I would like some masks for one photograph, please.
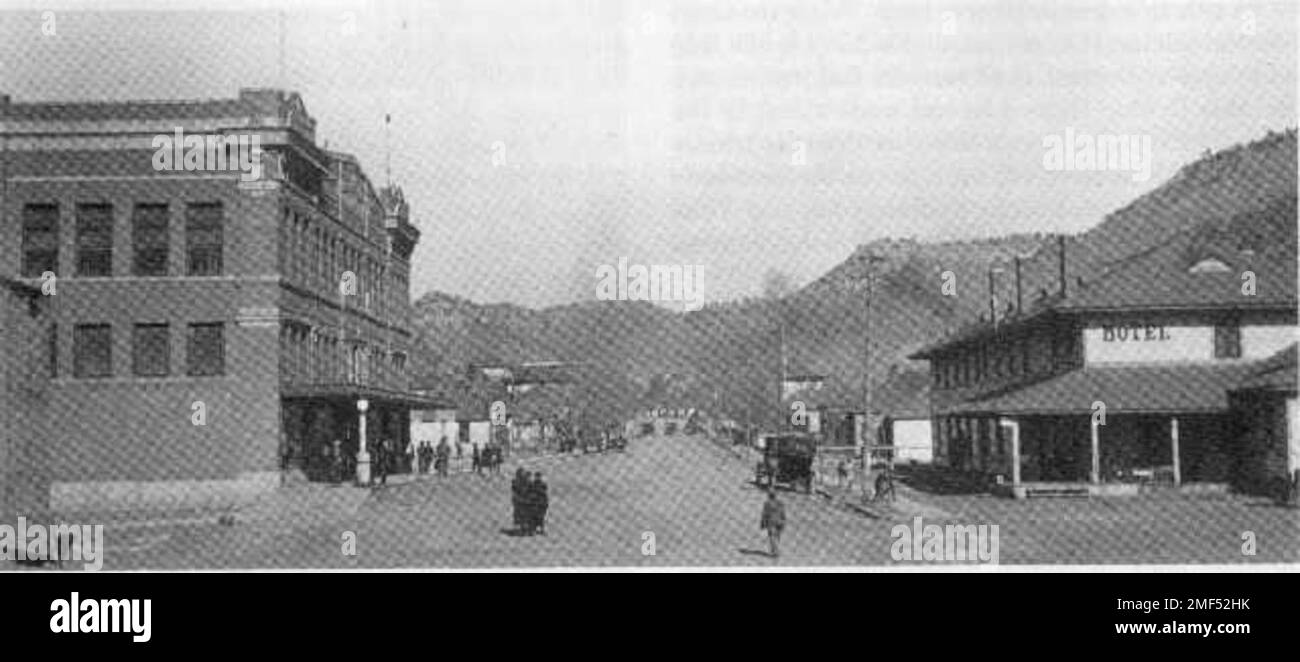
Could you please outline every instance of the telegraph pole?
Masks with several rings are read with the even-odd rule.
[[[865,258],[867,272],[865,277],[866,283],[866,294],[863,308],[864,314],[863,326],[864,330],[863,396],[862,400],[864,408],[861,440],[860,487],[864,500],[867,493],[868,479],[870,472],[871,452],[870,448],[873,444],[872,407],[872,390],[871,386],[872,372],[872,345],[871,328],[872,314],[871,309],[874,296],[876,273],[876,265],[884,260],[878,256],[870,255]]]

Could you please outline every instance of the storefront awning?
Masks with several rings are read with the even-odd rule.
[[[336,384],[316,384],[294,385],[282,388],[281,397],[285,399],[318,399],[355,401],[361,399],[365,399],[378,403],[405,405],[414,408],[432,409],[442,407],[439,400],[413,392],[398,391],[365,385],[342,383]]]

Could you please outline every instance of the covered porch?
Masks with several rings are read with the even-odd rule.
[[[1103,424],[1101,416],[1000,416],[996,422],[1001,442],[1006,447],[1005,472],[999,472],[998,491],[1020,498],[1037,494],[1063,495],[1118,496],[1169,488],[1221,491],[1227,489],[1229,463],[1226,446],[1230,437],[1230,421],[1226,415],[1193,413],[1124,413],[1108,415]]]
[[[350,481],[356,477],[357,458],[364,444],[369,455],[380,441],[388,441],[395,454],[389,467],[389,473],[406,473],[412,470],[411,457],[408,453],[410,443],[410,411],[437,405],[433,399],[415,394],[353,384],[314,384],[283,389],[281,396],[281,470],[317,482]]]
[[[1227,491],[1230,478],[1234,429],[1226,394],[1241,373],[1240,366],[1183,365],[1080,369],[1016,391],[963,404],[942,422],[949,453],[958,466],[989,475],[997,492],[1018,497],[1041,495],[1065,496],[1126,495],[1161,489]]]

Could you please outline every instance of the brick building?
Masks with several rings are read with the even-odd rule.
[[[995,302],[988,317],[912,355],[930,361],[936,461],[961,469],[1003,479],[1018,496],[1034,490],[1129,494],[1145,486],[1202,484],[1255,492],[1293,472],[1297,443],[1294,416],[1294,374],[1288,384],[1254,384],[1250,379],[1268,365],[1282,361],[1297,341],[1297,251],[1295,197],[1272,200],[1262,211],[1196,227],[1117,262],[1086,282],[1069,283],[1065,241],[1059,247],[1059,291],[1040,297],[1032,308],[1000,316]],[[1269,407],[1244,407],[1259,391],[1268,391]]]
[[[409,431],[407,409],[419,399],[408,391],[407,357],[410,350],[409,259],[419,237],[400,189],[374,187],[353,157],[317,146],[314,122],[296,94],[257,88],[227,99],[151,102],[27,103],[0,96],[0,174],[4,192],[0,207],[0,271],[35,284],[43,275],[57,277],[57,295],[50,298],[50,425],[55,501],[176,499],[214,493],[237,495],[278,485],[285,470],[309,470],[325,443],[339,437],[355,455],[358,436],[358,399],[371,403],[365,417],[370,436],[385,436],[404,446]],[[260,142],[260,160],[242,158]]]
[[[49,503],[49,447],[45,430],[48,399],[48,352],[49,324],[47,308],[50,299],[41,295],[40,289],[15,280],[0,277],[0,523],[13,526],[20,515],[33,522],[46,523]]]

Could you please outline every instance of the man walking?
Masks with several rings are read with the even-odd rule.
[[[785,517],[784,504],[778,499],[774,489],[768,489],[768,498],[764,504],[761,517],[760,528],[767,531],[769,542],[770,556],[776,558],[780,556],[779,548],[781,535],[785,524]]]

